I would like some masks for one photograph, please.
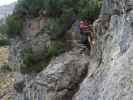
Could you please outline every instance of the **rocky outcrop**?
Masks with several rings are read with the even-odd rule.
[[[22,92],[18,94],[16,99],[14,100],[71,100],[72,97],[79,88],[80,83],[81,83],[86,76],[88,72],[89,60],[88,56],[78,53],[80,52],[75,52],[73,51],[64,54],[52,60],[48,67],[42,72],[35,77],[34,77],[29,80],[28,81],[28,77],[25,77],[26,82]]]
[[[22,33],[18,35],[11,37],[9,37],[9,40],[11,44],[10,46],[10,50],[9,61],[10,66],[14,69],[20,70],[20,67],[23,63],[23,59],[21,53],[22,55],[23,50],[28,49],[32,49],[32,50],[36,57],[37,56],[39,57],[46,49],[49,46],[50,42],[50,37],[46,34],[43,32],[41,32],[41,30],[44,26],[46,24],[43,19],[35,18],[37,19],[26,19],[26,22],[24,24],[24,28]],[[43,23],[45,24],[42,24]]]
[[[101,56],[102,59],[100,64],[91,77],[87,75],[87,77],[80,86],[80,88],[73,98],[73,100],[131,100],[133,99],[133,95],[132,94],[133,89],[132,78],[133,80],[132,73],[132,55],[133,49],[132,51],[133,36],[132,32],[133,30],[132,26],[133,18],[132,20],[133,14],[133,9],[127,10],[128,6],[127,4],[129,0],[104,0],[103,3],[103,7],[102,12],[100,18],[96,21],[95,26],[99,26],[97,30],[98,31],[97,35],[98,43],[98,51],[100,50],[102,55]],[[112,12],[108,21],[104,20],[106,16],[110,9]],[[109,24],[108,28],[106,29],[104,28],[104,24],[99,24],[103,22],[108,22]],[[121,13],[113,13],[113,12],[117,11],[116,10]],[[99,28],[103,30],[100,31]],[[133,2],[133,1],[130,0],[130,2]],[[107,8],[109,9],[104,9]]]
[[[96,39],[96,44],[92,50],[92,53],[91,57],[84,54],[80,54],[77,49],[71,52],[66,52],[65,54],[61,55],[55,59],[52,60],[47,68],[37,75],[28,76],[24,76],[25,85],[23,88],[22,92],[17,94],[15,100],[133,100],[133,70],[132,66],[133,64],[132,58],[133,59],[132,53],[133,49],[133,13],[132,6],[128,4],[133,0],[103,0],[103,2],[100,17],[95,21],[94,26],[94,31],[96,35],[97,41]]]

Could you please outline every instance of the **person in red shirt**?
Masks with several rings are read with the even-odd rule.
[[[89,42],[88,37],[92,35],[91,34],[89,31],[89,21],[88,23],[85,19],[85,21],[80,21],[80,30],[81,40],[81,44],[82,44],[87,48],[88,48],[90,52],[91,49],[90,40]]]
[[[88,29],[88,22],[86,21],[80,21],[80,29],[83,30]]]

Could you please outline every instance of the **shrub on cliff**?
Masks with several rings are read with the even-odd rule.
[[[21,53],[21,55],[23,60],[23,64],[21,66],[20,70],[22,73],[26,73],[39,72],[41,71],[43,67],[40,65],[37,66],[37,63],[38,65],[41,59],[37,59],[37,57],[35,57],[33,52],[31,48],[26,48],[28,49],[24,49]]]
[[[23,28],[23,21],[20,17],[15,15],[16,14],[11,14],[13,15],[9,15],[6,19],[6,22],[0,25],[0,32],[1,34],[11,36],[9,37],[15,36],[21,33],[21,32]]]
[[[1,65],[0,68],[0,72],[5,72],[3,73],[9,72],[13,71],[12,70],[9,65],[5,63],[6,64]]]
[[[47,12],[48,16],[50,16],[54,17],[59,16],[63,13],[66,13],[66,10],[69,14],[72,10],[74,12],[72,13],[78,15],[79,13],[79,16],[84,17],[90,17],[98,15],[99,13],[101,0],[78,0],[80,1],[74,0],[18,0],[18,2],[16,6],[15,12],[19,15],[26,16],[39,16],[40,11],[45,10]]]
[[[64,0],[57,0],[59,1],[55,0],[44,0],[45,4],[44,2],[44,7],[46,8],[44,8],[47,12],[49,17],[50,16],[55,16],[53,17],[61,15],[62,11],[62,9],[61,9],[63,6]]]
[[[92,18],[93,17],[97,17],[99,15],[101,4],[101,0],[79,0],[78,5],[79,16],[78,14],[79,18],[84,19]]]
[[[9,41],[6,39],[1,39],[0,42],[0,47],[3,46],[9,45]]]
[[[57,56],[62,53],[65,52],[65,47],[63,43],[59,41],[55,41],[51,43],[51,44],[47,49],[47,50],[42,53],[43,54],[39,56],[35,56],[35,55],[32,49],[31,48],[25,49],[21,52],[22,60],[23,58],[23,63],[20,69],[21,73],[25,74],[25,73],[29,74],[33,72],[37,73],[43,70],[49,63],[52,58]]]
[[[61,14],[66,7],[66,9],[74,7],[75,4],[76,6],[76,0],[18,0],[18,2],[16,6],[16,8],[14,12],[19,15],[22,16],[33,16],[31,17],[39,16],[39,14],[41,10],[45,10],[47,12],[48,16],[52,16],[53,17],[61,15]]]
[[[13,14],[11,15],[9,15],[6,20],[6,27],[7,25],[6,31],[7,35],[12,36],[20,34],[23,28],[23,20],[19,17]]]
[[[5,35],[7,30],[7,25],[5,23],[1,23],[0,26],[0,34]]]
[[[65,47],[64,43],[63,43],[59,41],[54,42],[56,41],[52,42],[50,46],[48,47],[47,54],[47,58],[51,59],[51,58],[55,57],[64,52],[65,52]]]
[[[9,43],[6,32],[7,28],[5,24],[3,23],[1,24],[0,25],[0,46],[10,45],[9,44]]]
[[[18,3],[17,4],[14,12],[18,15],[21,16],[26,16],[30,15],[34,16],[38,16],[40,10],[44,8],[44,1],[46,0],[18,0]]]

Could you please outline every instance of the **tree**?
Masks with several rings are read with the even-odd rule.
[[[6,25],[6,29],[5,30],[9,37],[10,36],[14,36],[20,34],[23,28],[23,20],[19,17],[13,14],[11,15],[9,15],[6,20],[6,24],[4,25]]]

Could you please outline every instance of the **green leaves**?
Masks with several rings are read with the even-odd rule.
[[[39,72],[44,68],[43,65],[42,66],[40,62],[44,59],[43,58],[37,57],[34,55],[34,53],[31,48],[26,48],[28,49],[24,49],[21,53],[21,56],[23,60],[23,63],[20,68],[21,73],[25,74],[28,73],[26,74],[30,73],[29,74],[34,72],[38,73]],[[45,65],[45,60],[44,63]]]
[[[46,0],[18,0],[18,2],[16,6],[15,13],[16,13],[21,16],[26,16],[30,15],[34,16],[38,16],[40,10],[44,8],[44,1]]]
[[[58,41],[54,41],[54,43],[53,41],[49,47],[48,46],[47,57],[50,58],[55,57],[64,52],[65,52],[65,46],[62,42]]]
[[[6,22],[1,24],[0,27],[0,34],[2,34],[6,36],[6,35],[11,36],[15,36],[21,33],[21,32],[23,28],[23,20],[21,18],[14,14],[11,15],[10,15],[6,18]]]
[[[21,31],[23,26],[22,22],[23,22],[19,17],[14,15],[9,15],[11,16],[8,16],[6,21],[7,25],[7,34],[19,34]]]
[[[3,24],[0,24],[0,34],[5,35],[7,31],[7,25],[5,23],[1,23]]]
[[[18,15],[26,15],[37,16],[39,15],[39,11],[41,10],[45,10],[47,12],[48,16],[56,17],[57,15],[57,17],[61,15],[63,13],[68,13],[66,12],[70,13],[68,12],[75,14],[80,18],[83,19],[81,18],[86,18],[96,16],[99,14],[101,4],[101,0],[78,0],[80,1],[74,0],[19,0],[17,5],[16,8],[16,12],[20,14]]]
[[[23,22],[21,18],[13,14],[9,16],[8,16],[6,20],[6,27],[7,25],[6,33],[9,35],[7,36],[12,36],[20,34],[23,28]]]
[[[52,41],[50,46],[43,52],[42,53],[40,56],[35,56],[35,52],[33,52],[32,48],[28,48],[24,49],[21,53],[21,56],[23,60],[23,63],[20,68],[21,73],[25,74],[25,73],[29,74],[33,72],[38,73],[44,69],[46,66],[47,68],[47,66],[52,58],[57,56],[62,53],[65,52],[65,47],[64,43],[63,43],[60,41]]]
[[[78,15],[80,19],[86,19],[97,16],[99,15],[101,4],[100,6],[101,2],[100,0],[80,0],[78,4],[79,6],[78,10],[79,8],[79,15]]]

